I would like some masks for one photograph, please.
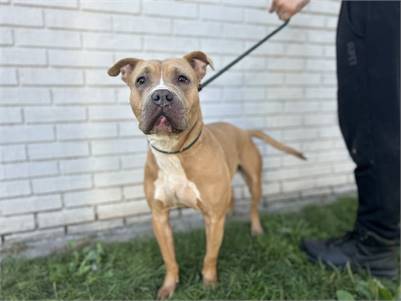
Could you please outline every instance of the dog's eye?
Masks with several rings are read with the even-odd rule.
[[[143,85],[146,81],[146,78],[144,76],[140,76],[142,77],[137,78],[136,82],[136,86],[138,87]]]
[[[189,79],[185,76],[184,75],[180,75],[178,78],[178,82],[187,84],[188,82],[189,84]]]

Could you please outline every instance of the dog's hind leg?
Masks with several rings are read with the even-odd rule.
[[[258,149],[255,144],[250,140],[249,143],[244,147],[240,157],[240,170],[246,182],[250,192],[251,196],[251,208],[250,212],[251,226],[251,231],[252,235],[258,235],[263,234],[263,229],[260,221],[259,212],[259,207],[262,195],[262,184],[261,180],[262,166],[262,159]]]

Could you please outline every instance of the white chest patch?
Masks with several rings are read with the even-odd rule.
[[[158,177],[155,182],[155,187],[154,198],[174,207],[185,207],[198,208],[197,200],[201,201],[200,194],[195,184],[187,178],[184,170],[179,159],[176,155],[169,154],[169,155],[160,153],[156,151],[152,150],[159,168]]]

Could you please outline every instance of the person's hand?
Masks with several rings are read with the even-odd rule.
[[[310,0],[272,0],[271,7],[270,5],[269,11],[270,13],[275,12],[277,13],[278,17],[282,20],[286,21],[297,13],[301,10],[308,4]]]

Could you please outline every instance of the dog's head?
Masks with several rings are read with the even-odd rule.
[[[133,111],[139,123],[139,128],[147,135],[153,134],[164,135],[179,134],[192,126],[201,116],[200,110],[198,89],[200,82],[206,73],[206,69],[208,65],[213,66],[211,61],[205,53],[198,51],[187,54],[182,58],[162,60],[143,60],[135,58],[128,58],[122,59],[115,63],[108,71],[109,76],[116,76],[121,73],[122,80],[127,84],[131,91],[130,98],[130,103]]]

